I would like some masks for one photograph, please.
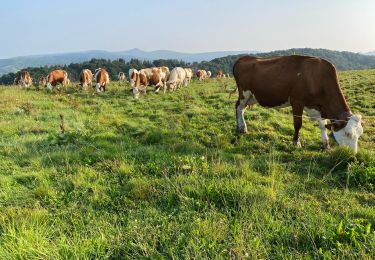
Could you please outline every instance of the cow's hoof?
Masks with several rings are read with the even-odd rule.
[[[240,129],[238,127],[237,132],[240,134],[247,134],[248,132],[246,128]]]
[[[329,150],[330,149],[330,145],[328,144],[322,144],[321,146],[321,150]]]
[[[294,147],[298,148],[302,147],[300,141],[294,141],[292,142],[293,146],[296,146]]]

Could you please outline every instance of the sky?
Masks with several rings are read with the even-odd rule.
[[[157,50],[171,50],[190,53],[228,50],[266,51],[306,47],[358,52],[375,51],[375,0],[199,0],[100,0],[68,0],[60,1],[38,0],[2,0],[0,11],[0,58],[40,54],[74,52],[94,50],[121,51],[136,48],[148,51]]]

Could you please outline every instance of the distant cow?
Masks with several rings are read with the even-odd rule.
[[[121,82],[126,82],[126,76],[124,72],[120,72],[118,75],[118,80]]]
[[[138,98],[140,92],[145,92],[148,85],[149,86],[155,86],[156,92],[159,91],[160,87],[164,86],[163,79],[164,76],[165,78],[165,72],[164,72],[159,68],[153,67],[155,68],[149,68],[143,69],[138,72],[133,71],[131,80],[134,82],[133,89],[133,93],[135,98]]]
[[[262,106],[267,107],[291,106],[293,114],[294,128],[293,144],[298,145],[299,133],[302,126],[302,116],[304,109],[310,118],[318,120],[321,132],[323,147],[328,149],[329,141],[326,132],[326,128],[333,130],[333,134],[339,145],[344,145],[348,146],[357,152],[357,146],[359,137],[363,134],[360,115],[353,115],[348,106],[340,88],[337,73],[335,67],[329,62],[321,58],[304,56],[290,56],[270,58],[259,58],[246,56],[237,60],[233,68],[233,72],[239,92],[239,96],[236,106],[237,128],[240,133],[247,133],[247,127],[244,118],[244,112],[247,106],[258,103]]]
[[[83,89],[87,89],[88,85],[90,88],[92,85],[93,74],[92,74],[91,70],[87,69],[85,69],[81,71],[80,76],[80,85]]]
[[[177,88],[181,88],[185,82],[186,76],[186,72],[183,68],[179,67],[177,67],[173,69],[170,74],[169,79],[167,82],[167,86],[171,92],[172,91],[173,91],[177,89]]]
[[[207,71],[207,78],[210,78],[212,75],[211,71]]]
[[[39,86],[46,86],[47,82],[46,77],[42,76],[43,77],[40,77],[38,84],[39,82]]]
[[[105,69],[99,68],[95,70],[95,73],[94,78],[96,82],[96,91],[97,93],[101,92],[105,92],[106,88],[106,86],[109,82],[109,76],[108,72]]]
[[[170,72],[169,68],[165,66],[161,66],[163,67],[159,67],[160,71],[160,75],[161,79],[160,80],[162,81],[162,85],[164,89],[164,94],[166,91],[166,82],[167,82],[169,78]],[[159,89],[156,90],[159,91],[160,87]]]
[[[185,85],[187,86],[188,83],[189,85],[193,76],[193,72],[191,68],[184,68],[185,72],[186,72],[186,76],[185,81],[186,82]]]
[[[22,71],[17,74],[15,79],[14,80],[14,84],[16,85],[20,85],[22,87],[28,87],[32,85],[32,79],[28,71]]]
[[[207,77],[207,72],[204,70],[198,70],[196,73],[196,75],[199,81],[205,80]]]
[[[216,76],[216,78],[220,78],[218,79],[225,77],[225,75],[223,71],[224,70],[219,70]]]
[[[57,84],[61,84],[64,86],[66,86],[70,82],[68,78],[68,73],[64,70],[58,69],[60,70],[57,70],[51,71],[47,77],[47,89],[52,90]]]

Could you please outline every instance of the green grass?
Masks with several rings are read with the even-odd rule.
[[[150,91],[138,100],[133,99],[128,87],[111,82],[106,93],[80,92],[72,86],[63,91],[28,90],[2,86],[0,90],[0,259],[30,259],[155,258],[266,258],[270,259],[327,258],[345,258],[370,259],[375,257],[375,153],[375,102],[375,70],[342,72],[340,78],[343,90],[353,111],[362,114],[365,121],[364,134],[361,138],[357,155],[334,145],[330,151],[320,151],[320,133],[317,125],[305,118],[302,133],[302,149],[291,146],[293,127],[290,109],[274,110],[257,106],[246,112],[249,134],[241,137],[236,137],[234,104],[237,97],[228,98],[228,92],[234,88],[234,81],[230,79],[220,81],[196,82],[174,93],[156,94]],[[65,115],[65,135],[59,133],[60,114]]]

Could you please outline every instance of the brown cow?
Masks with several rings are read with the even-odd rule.
[[[159,68],[153,67],[155,68],[151,68],[143,69],[138,72],[133,71],[131,81],[133,81],[134,85],[133,89],[134,97],[138,99],[140,92],[145,92],[147,86],[155,86],[156,90],[156,92],[159,91],[160,87],[164,85],[162,79],[163,73],[160,68]]]
[[[291,56],[268,58],[259,58],[246,56],[237,60],[233,68],[233,74],[235,78],[239,92],[239,98],[236,104],[237,128],[240,133],[247,133],[247,127],[244,118],[244,111],[248,105],[252,105],[258,103],[262,106],[267,107],[278,107],[287,105],[291,105],[293,113],[294,126],[294,130],[293,144],[298,145],[299,133],[302,123],[302,115],[304,110],[307,112],[308,116],[319,121],[323,145],[324,149],[329,147],[328,137],[325,131],[326,127],[332,129],[334,137],[339,144],[348,146],[356,152],[357,150],[358,139],[363,133],[360,115],[353,115],[348,106],[340,88],[336,70],[334,66],[329,62],[321,58],[304,56]],[[327,124],[329,119],[331,124]]]
[[[85,69],[81,71],[80,76],[80,85],[83,89],[87,89],[88,86],[90,86],[91,88],[92,84],[93,75],[90,69]]]
[[[197,70],[196,75],[199,81],[205,80],[207,77],[207,72],[204,70]]]
[[[109,76],[108,72],[105,69],[99,68],[95,70],[95,75],[94,77],[97,83],[96,84],[96,90],[98,93],[101,92],[105,92],[106,88],[106,84],[110,83],[109,82]]]
[[[22,87],[30,87],[28,86],[32,85],[32,79],[28,71],[22,71],[17,74],[15,79],[14,80],[14,84],[16,85],[20,85]]]
[[[220,79],[221,78],[225,77],[225,75],[223,71],[224,70],[219,70],[216,76],[216,78]]]
[[[68,73],[64,70],[59,69],[57,70],[51,71],[47,77],[47,89],[52,90],[57,84],[61,84],[64,86],[66,86],[70,82],[68,78]]]

